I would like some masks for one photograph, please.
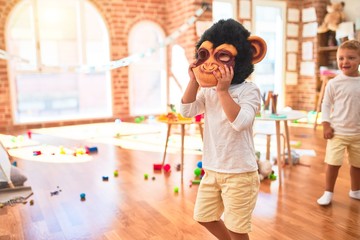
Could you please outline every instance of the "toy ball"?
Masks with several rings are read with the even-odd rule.
[[[135,119],[135,123],[141,123],[142,121],[143,120],[139,117],[136,117]]]
[[[178,187],[174,187],[174,193],[178,193],[179,192],[179,188]]]
[[[199,168],[202,168],[202,161],[199,161],[197,164],[198,169]]]
[[[163,167],[163,168],[165,172],[169,172],[171,169],[171,168],[170,164],[165,164]]]
[[[149,176],[146,172],[144,175],[144,179],[147,180]]]
[[[201,169],[200,168],[196,168],[194,171],[194,173],[196,176],[200,176],[201,174]]]
[[[118,175],[118,170],[115,170],[114,173],[114,177],[117,177]]]

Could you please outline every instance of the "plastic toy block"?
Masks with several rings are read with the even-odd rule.
[[[200,179],[195,179],[197,180],[192,180],[192,184],[200,184],[201,179],[200,181]]]
[[[158,170],[156,171],[160,170],[161,172],[162,168],[162,164],[153,164],[153,170]]]

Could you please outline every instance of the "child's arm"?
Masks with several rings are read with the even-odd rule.
[[[233,68],[228,66],[224,65],[224,67],[220,67],[219,69],[220,75],[218,72],[214,72],[214,74],[218,81],[217,88],[217,94],[219,98],[219,100],[223,108],[223,110],[227,117],[230,122],[234,122],[241,108],[233,99],[230,94],[228,90],[234,75]]]
[[[331,83],[329,82],[326,87],[325,90],[325,92],[323,100],[321,107],[322,115],[323,135],[324,139],[331,139],[334,135],[334,130],[331,126],[330,119],[330,115],[332,107],[334,103],[334,95],[331,87]]]
[[[190,79],[190,80],[184,93],[182,99],[182,103],[191,103],[195,101],[196,100],[196,96],[199,86],[198,82],[197,82],[194,74],[192,70],[195,66],[195,64],[193,63],[191,64],[190,65],[188,71]]]

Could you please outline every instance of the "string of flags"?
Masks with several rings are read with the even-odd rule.
[[[23,63],[30,64],[30,61],[26,59],[22,58],[18,56],[13,55],[1,49],[0,50],[0,59],[2,59],[16,61]]]
[[[44,71],[48,70],[48,71],[71,72],[88,73],[108,71],[118,68],[127,66],[134,62],[138,61],[145,57],[150,56],[154,53],[159,49],[164,47],[170,44],[175,41],[178,37],[192,25],[193,25],[202,14],[209,9],[209,4],[203,2],[202,7],[195,11],[195,15],[191,17],[174,32],[165,38],[163,42],[159,43],[156,47],[152,47],[141,53],[134,54],[124,58],[117,60],[111,61],[103,65],[91,66],[86,65],[84,66],[62,67],[41,65],[40,68]],[[29,60],[11,54],[5,51],[0,49],[0,59],[4,59],[10,61],[14,61],[26,64],[30,64]]]

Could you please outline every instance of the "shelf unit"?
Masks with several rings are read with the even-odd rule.
[[[319,33],[317,36],[317,47],[316,70],[316,80],[317,102],[315,107],[316,113],[314,124],[314,130],[317,126],[317,120],[319,113],[321,110],[321,105],[323,98],[325,88],[328,81],[336,75],[321,75],[320,71],[320,67],[326,67],[329,71],[334,70],[334,73],[337,68],[336,57],[336,52],[338,48],[336,45],[335,32],[329,31],[325,33]]]
[[[336,52],[338,47],[336,43],[335,37],[333,40],[330,40],[335,33],[331,31],[329,31],[325,33],[319,33],[317,36],[317,58],[318,66],[330,66],[336,67],[336,65],[334,66],[334,60],[336,64]]]
[[[322,83],[320,76],[320,67],[326,67],[329,69],[337,69],[336,56],[336,52],[338,47],[334,44],[336,44],[335,36],[335,32],[329,31],[325,33],[319,33],[317,36],[317,67],[317,84],[316,86],[317,92],[320,92]]]

